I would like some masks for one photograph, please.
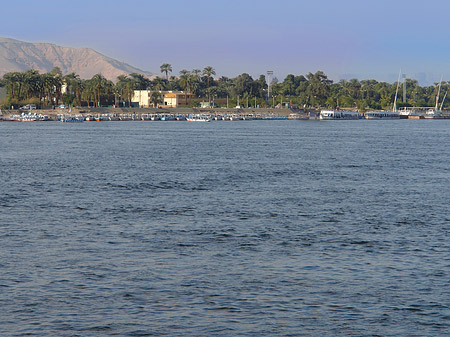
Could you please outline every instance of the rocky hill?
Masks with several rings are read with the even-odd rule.
[[[105,56],[89,48],[76,48],[64,47],[48,43],[30,43],[7,38],[0,38],[0,76],[8,72],[15,71],[25,71],[29,69],[35,69],[43,73],[51,71],[55,67],[59,67],[65,75],[74,72],[84,79],[89,79],[94,75],[100,73],[108,79],[112,80],[116,80],[117,76],[124,74],[138,73],[151,76],[151,73],[138,69],[127,64]]]

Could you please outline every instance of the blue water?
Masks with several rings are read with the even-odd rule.
[[[0,336],[417,336],[446,336],[450,330],[450,173],[450,121],[266,121],[191,123],[186,122],[18,123],[0,123]]]

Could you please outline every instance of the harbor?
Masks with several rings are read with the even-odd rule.
[[[384,111],[372,111],[360,112],[353,110],[319,110],[311,109],[307,110],[281,109],[225,109],[221,108],[213,109],[184,108],[176,109],[134,108],[102,108],[82,109],[74,108],[72,109],[34,110],[30,111],[18,110],[3,110],[0,116],[0,121],[7,122],[38,122],[49,121],[72,122],[131,121],[241,121],[264,120],[361,120],[380,120],[409,119],[427,120],[432,119],[450,119],[450,111],[437,111],[430,109],[405,110],[400,112]]]
[[[234,121],[267,120],[309,119],[309,112],[299,111],[295,111],[288,109],[225,109],[221,108],[213,109],[185,108],[168,109],[152,108],[99,108],[81,109],[75,108],[69,109],[38,110],[26,111],[28,110],[2,110],[1,121],[23,122],[28,121],[48,121],[77,122],[84,121],[88,122],[115,121],[189,121],[201,119],[207,119],[213,121]]]

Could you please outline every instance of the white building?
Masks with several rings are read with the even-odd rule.
[[[162,102],[158,106],[172,108],[178,107],[190,105],[191,100],[195,98],[195,95],[186,93],[182,91],[159,91],[161,94]],[[135,90],[132,100],[132,103],[142,108],[154,107],[151,100],[152,90]]]

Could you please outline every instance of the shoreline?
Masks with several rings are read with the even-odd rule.
[[[319,110],[313,109],[307,109],[303,110],[284,108],[175,108],[115,108],[111,107],[93,108],[76,108],[67,109],[60,109],[4,110],[0,110],[0,121],[9,122],[36,121],[125,121],[133,120],[139,121],[175,121],[173,120],[184,121],[193,116],[201,116],[206,117],[211,120],[284,120],[314,120],[318,119]],[[428,116],[424,113],[418,114],[405,115],[398,118],[366,118],[375,120],[420,119],[450,119],[450,113],[443,113],[436,116]],[[364,115],[360,114],[357,118],[350,119],[366,119]],[[344,120],[350,118],[340,118]]]

